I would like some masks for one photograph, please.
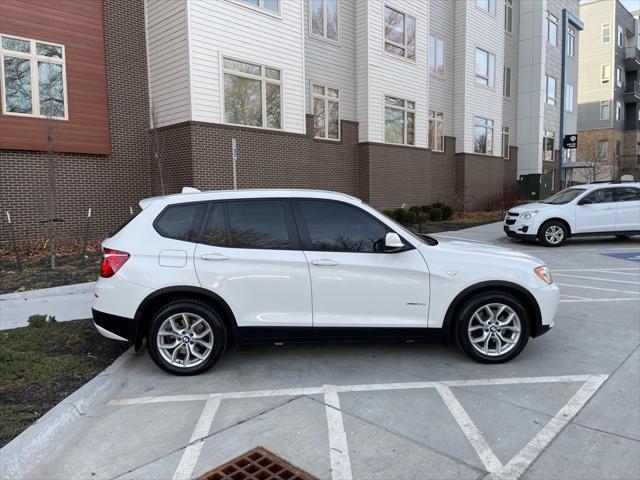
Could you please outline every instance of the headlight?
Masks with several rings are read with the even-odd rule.
[[[536,215],[538,214],[538,210],[531,210],[533,211],[528,211],[523,214],[521,218],[524,220],[526,220],[530,219]]]
[[[552,283],[554,283],[553,282],[550,271],[547,266],[540,266],[534,269],[534,273],[543,281],[548,285]]]

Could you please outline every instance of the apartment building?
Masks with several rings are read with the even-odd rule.
[[[616,179],[623,175],[632,175],[636,179],[640,178],[640,11],[630,12],[617,0],[596,0],[581,6],[580,14],[585,23],[580,54],[580,78],[578,102],[578,121],[579,139],[578,160],[591,165],[595,164],[599,180]]]
[[[442,201],[474,209],[515,188],[517,176],[548,173],[559,188],[561,135],[576,132],[577,67],[579,44],[578,0],[367,0],[69,0],[64,3],[6,0],[0,4],[2,51],[4,68],[0,141],[0,208],[12,211],[16,223],[35,229],[47,218],[45,196],[31,193],[47,191],[48,129],[55,125],[57,215],[62,231],[79,232],[88,206],[94,209],[96,235],[132,210],[135,199],[151,194],[177,192],[184,184],[206,189],[268,187],[319,188],[352,193],[380,209]],[[56,65],[59,80],[45,102],[39,92],[49,76],[38,68],[43,62]],[[42,45],[60,49],[60,54],[48,55]]]

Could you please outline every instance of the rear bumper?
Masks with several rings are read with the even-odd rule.
[[[135,341],[137,329],[137,320],[118,316],[102,312],[95,309],[92,309],[93,320],[99,333],[108,338],[124,341]]]

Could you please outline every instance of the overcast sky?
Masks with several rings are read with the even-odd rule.
[[[625,7],[625,8],[631,12],[633,12],[637,10],[640,10],[640,0],[620,0],[621,2]],[[581,3],[588,3],[594,0],[581,0]]]

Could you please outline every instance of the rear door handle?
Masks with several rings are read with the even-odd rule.
[[[202,254],[201,257],[202,260],[212,261],[216,261],[227,260],[231,257],[225,256],[227,255],[212,253],[208,253],[210,254]]]
[[[314,265],[319,266],[335,266],[339,264],[337,261],[335,261],[328,259],[322,259],[318,260],[313,260],[310,262]]]

